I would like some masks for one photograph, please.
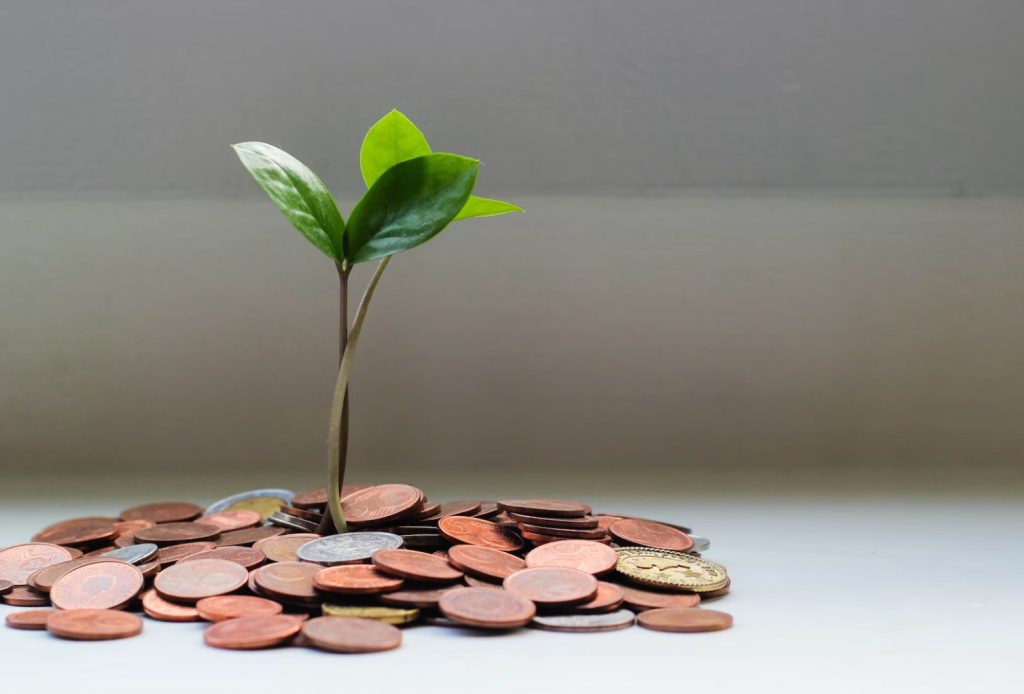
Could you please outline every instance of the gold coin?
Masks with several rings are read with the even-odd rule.
[[[408,623],[417,620],[420,614],[420,609],[407,609],[377,606],[345,606],[326,603],[322,607],[323,615],[328,616],[336,616],[357,617],[373,619],[389,624],[395,625]]]
[[[253,510],[259,512],[264,521],[286,504],[285,501],[279,498],[273,497],[255,497],[236,502],[224,509],[225,511],[232,510]]]
[[[727,570],[724,566],[680,552],[642,547],[623,547],[615,550],[618,556],[616,572],[635,582],[670,590],[700,592],[714,591],[724,587],[728,580]]]

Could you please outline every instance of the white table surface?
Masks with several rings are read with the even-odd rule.
[[[565,634],[527,629],[500,635],[425,626],[405,628],[402,647],[393,652],[355,657],[295,648],[248,652],[217,651],[202,644],[202,625],[146,621],[142,636],[124,641],[88,643],[63,641],[43,633],[0,628],[0,692],[48,692],[228,692],[365,691],[430,693],[671,691],[676,692],[822,692],[832,694],[851,692],[1009,692],[1024,689],[1024,500],[884,500],[872,501],[727,498],[652,502],[604,499],[595,508],[684,523],[713,542],[705,557],[726,565],[734,582],[731,593],[707,606],[731,612],[736,625],[728,631],[704,634],[666,634],[635,628],[610,633]],[[133,500],[31,505],[5,502],[0,506],[0,547],[23,542],[48,523],[77,516],[115,513]],[[0,605],[0,617],[19,609]]]

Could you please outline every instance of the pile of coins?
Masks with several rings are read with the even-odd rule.
[[[400,625],[416,623],[473,629],[510,630],[526,626],[562,632],[599,632],[638,626],[668,632],[716,631],[732,626],[730,614],[699,607],[702,601],[727,594],[731,582],[724,567],[701,558],[710,543],[681,526],[619,515],[595,514],[586,504],[559,500],[528,500],[429,502],[419,489],[400,484],[344,486],[342,504],[351,532],[321,537],[316,533],[328,499],[325,488],[295,494],[285,489],[256,490],[226,498],[205,509],[187,502],[159,502],[126,509],[116,518],[81,518],[50,525],[25,544],[0,549],[0,594],[7,605],[43,608],[8,614],[6,624],[11,628],[45,630],[65,639],[98,640],[132,637],[143,632],[140,611],[151,619],[175,622],[208,621],[204,643],[217,648],[250,649],[289,645],[346,653],[378,652],[401,645]]]

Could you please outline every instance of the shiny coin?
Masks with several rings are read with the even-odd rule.
[[[281,614],[283,609],[280,604],[264,598],[241,595],[226,595],[214,597],[205,598],[197,602],[196,609],[202,619],[213,622],[245,617],[269,616]]]
[[[213,541],[221,536],[221,531],[217,526],[194,522],[169,522],[160,524],[151,528],[138,530],[134,533],[135,543],[153,543],[159,546],[205,541]]]
[[[114,523],[106,519],[92,518],[86,518],[67,521],[50,526],[32,537],[32,541],[60,545],[85,545],[115,538],[119,531]]]
[[[119,559],[127,563],[134,565],[138,565],[146,563],[157,557],[159,547],[155,544],[149,543],[142,543],[111,551],[99,556],[109,559]]]
[[[444,517],[453,516],[474,516],[481,510],[481,503],[477,501],[458,501],[440,504],[436,512],[424,520],[437,521]]]
[[[217,546],[212,542],[196,542],[164,547],[159,550],[157,555],[156,560],[161,566],[167,566],[175,563],[189,556],[212,549]]]
[[[638,624],[645,628],[659,631],[672,632],[702,632],[723,630],[731,627],[733,622],[732,616],[721,611],[693,608],[662,608],[641,612],[637,617]]]
[[[690,539],[695,543],[689,551],[700,552],[706,552],[710,547],[710,542],[708,539],[698,535],[689,534]]]
[[[682,553],[658,549],[638,547],[625,547],[614,550],[618,557],[616,572],[632,581],[665,589],[699,592],[713,591],[724,587],[728,579],[726,567]]]
[[[694,545],[693,540],[683,532],[662,524],[649,521],[634,519],[624,519],[613,522],[607,530],[620,545],[636,545],[683,552],[691,549]]]
[[[607,532],[601,528],[589,529],[582,529],[538,526],[533,524],[519,523],[518,526],[521,531],[552,537],[575,539],[594,540],[599,540],[605,538]]]
[[[11,591],[4,595],[2,599],[5,604],[22,607],[49,607],[51,603],[47,594],[25,586],[14,586]]]
[[[272,562],[293,561],[298,561],[296,554],[298,548],[322,536],[314,534],[303,534],[299,533],[272,538],[255,543],[252,548],[261,550],[266,556],[267,560]]]
[[[379,570],[398,577],[411,580],[432,583],[451,583],[461,580],[463,573],[453,567],[446,561],[432,555],[405,549],[395,549],[391,550],[381,550],[375,553],[372,558],[373,565]]]
[[[419,618],[421,610],[412,608],[385,607],[375,606],[351,606],[326,603],[322,606],[322,611],[325,616],[348,617],[353,617],[377,620],[386,624],[398,625],[412,622]]]
[[[247,650],[272,647],[283,643],[297,634],[302,626],[303,618],[295,615],[275,615],[271,616],[249,617],[228,620],[216,623],[206,629],[204,633],[204,640],[207,645],[218,648]]]
[[[49,616],[55,612],[55,610],[49,609],[36,609],[11,613],[7,615],[5,619],[6,626],[16,629],[41,631],[46,629],[46,622]]]
[[[180,562],[163,570],[154,580],[154,585],[160,596],[173,602],[192,604],[203,598],[230,593],[246,584],[248,577],[248,572],[236,563],[220,559],[203,559],[189,562]]]
[[[53,635],[68,639],[79,640],[107,640],[133,637],[141,633],[143,626],[142,620],[137,615],[115,610],[86,609],[60,610],[49,616],[46,629]]]
[[[620,609],[615,611],[597,614],[549,615],[538,615],[534,617],[530,625],[540,629],[565,632],[593,632],[612,631],[633,626],[635,619],[634,614],[628,610]]]
[[[344,653],[367,653],[384,651],[396,648],[401,644],[402,633],[393,626],[376,620],[350,617],[324,616],[307,621],[302,626],[302,632],[313,646],[325,650]]]
[[[405,589],[379,595],[378,600],[385,605],[397,607],[432,609],[437,607],[439,600],[446,593],[463,587],[456,585],[435,588]]]
[[[386,524],[414,514],[421,508],[424,502],[424,496],[421,491],[408,485],[398,484],[388,484],[371,487],[351,494],[342,499],[341,503],[347,522],[353,527],[362,527]]]
[[[451,544],[438,534],[411,534],[402,536],[405,548],[413,548],[424,552],[447,547]]]
[[[502,500],[497,502],[498,508],[506,512],[545,517],[575,517],[582,518],[589,514],[589,509],[586,505],[573,502],[557,500]]]
[[[261,523],[263,519],[262,515],[258,511],[243,509],[239,509],[220,512],[203,516],[198,519],[197,522],[218,527],[222,532],[226,532],[253,527]]]
[[[300,561],[315,563],[325,566],[332,566],[362,562],[370,559],[376,551],[387,549],[399,549],[404,543],[400,536],[388,533],[374,532],[351,532],[343,534],[329,536],[303,545],[295,552]]]
[[[420,510],[405,518],[404,521],[410,523],[418,523],[435,516],[440,508],[440,504],[435,502],[426,502]]]
[[[485,547],[502,551],[514,551],[523,547],[523,541],[515,531],[508,529],[486,520],[459,516],[450,516],[439,521],[438,527],[441,535],[453,543],[462,543]]]
[[[587,516],[580,518],[560,518],[535,516],[511,512],[507,514],[510,520],[520,523],[551,528],[582,529],[592,529],[599,528],[599,522],[597,518],[591,516]]]
[[[282,506],[291,504],[294,493],[288,490],[280,489],[260,489],[233,495],[220,500],[208,507],[205,512],[207,516],[227,510],[254,510],[261,513],[261,518],[266,519],[272,513]]]
[[[661,608],[691,608],[699,606],[701,599],[700,595],[692,593],[683,593],[657,592],[624,585],[619,587],[623,595],[625,605],[630,609],[637,612]]]
[[[120,516],[122,521],[145,520],[155,523],[185,522],[194,520],[203,514],[203,509],[195,504],[184,502],[161,502],[137,506],[123,511]]]
[[[113,560],[109,561],[93,563],[77,567],[55,581],[49,595],[54,607],[64,610],[90,609],[97,610],[118,609],[125,606],[140,594],[144,585],[144,579],[138,568],[122,561]]]
[[[264,565],[253,572],[253,581],[260,590],[270,597],[302,602],[319,602],[323,599],[314,588],[313,577],[323,568],[319,565],[301,562],[281,562]]]
[[[597,596],[598,582],[594,576],[574,569],[552,568],[524,569],[504,579],[503,586],[505,590],[522,596],[539,606],[544,607],[577,605],[591,601]]]
[[[464,588],[447,593],[439,600],[439,609],[447,617],[463,625],[481,628],[508,629],[524,626],[532,620],[536,613],[536,607],[530,600],[522,596],[505,591],[482,588]]]
[[[40,592],[49,593],[54,583],[60,578],[69,572],[81,566],[93,563],[108,561],[117,561],[116,558],[101,557],[83,557],[47,567],[31,575],[27,580],[27,585]]]
[[[263,564],[266,558],[265,554],[261,551],[250,547],[229,546],[227,547],[217,547],[185,557],[178,562],[183,563],[205,559],[220,559],[233,562],[248,570],[255,568]]]
[[[159,621],[178,622],[190,622],[199,620],[198,610],[191,606],[176,604],[163,599],[155,590],[149,590],[142,595],[141,601],[144,612],[150,617]]]
[[[576,614],[585,614],[609,612],[619,609],[622,605],[624,601],[624,595],[619,586],[610,583],[598,581],[598,592],[592,600],[574,607],[572,611]]]
[[[43,543],[28,543],[0,549],[0,580],[10,581],[15,587],[26,585],[28,577],[43,568],[68,561],[72,559],[72,553],[66,548],[51,544]]]
[[[221,534],[220,538],[215,541],[217,546],[250,546],[261,540],[281,536],[286,532],[284,528],[266,526],[268,527],[262,527],[232,531]]]
[[[313,584],[317,589],[330,592],[355,595],[384,593],[401,588],[404,583],[402,579],[391,576],[382,572],[370,565],[344,565],[320,569],[313,577]]]
[[[499,581],[516,572],[528,568],[525,561],[508,553],[493,549],[471,545],[455,545],[447,551],[448,560],[455,566],[465,572],[484,580]]]
[[[565,540],[549,543],[531,550],[526,557],[527,566],[531,568],[551,567],[576,569],[596,576],[609,572],[615,568],[618,558],[614,550],[598,542],[583,540]]]

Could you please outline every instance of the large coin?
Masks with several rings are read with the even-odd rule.
[[[638,624],[645,628],[659,631],[674,632],[701,632],[723,630],[732,626],[733,620],[732,616],[727,613],[713,610],[694,608],[661,608],[642,612],[637,618]]]
[[[683,552],[690,550],[696,544],[688,535],[674,528],[656,522],[637,519],[628,518],[616,521],[609,526],[608,531],[621,545],[636,545]]]
[[[564,540],[545,544],[530,551],[526,557],[526,565],[531,568],[553,567],[574,569],[595,575],[599,575],[611,571],[616,565],[618,558],[614,550],[598,542],[585,540]]]
[[[143,626],[142,620],[136,615],[114,610],[90,609],[79,609],[66,611],[59,610],[50,615],[47,620],[47,628],[50,633],[63,638],[78,640],[106,640],[132,637],[141,633]]]
[[[478,588],[464,588],[446,593],[440,598],[438,607],[445,616],[463,625],[481,628],[510,629],[523,626],[530,622],[536,614],[536,607],[529,599],[500,589]]]
[[[245,585],[248,579],[248,572],[242,566],[230,561],[219,559],[203,559],[189,562],[180,562],[158,574],[154,582],[154,586],[162,598],[191,605],[203,598],[230,593]]]
[[[44,543],[27,543],[6,548],[0,550],[0,580],[8,580],[16,586],[25,586],[29,576],[44,568],[71,560],[74,556],[68,549],[56,545]]]
[[[438,526],[440,534],[446,539],[453,543],[464,543],[504,551],[514,551],[522,548],[523,542],[520,536],[514,531],[487,520],[458,516],[450,516],[440,520]]]
[[[631,627],[635,620],[634,614],[629,610],[622,609],[612,612],[597,614],[553,615],[538,615],[533,618],[531,626],[552,631],[573,632],[596,632],[616,630]]]
[[[138,568],[119,560],[112,560],[79,566],[58,579],[54,584],[50,592],[50,598],[54,606],[62,610],[94,609],[98,610],[117,609],[126,605],[140,594],[144,585],[144,578]]]
[[[698,592],[714,591],[724,587],[728,579],[727,571],[724,566],[679,552],[641,547],[625,547],[614,550],[618,557],[616,572],[635,582],[674,590]]]
[[[376,551],[387,549],[397,549],[403,546],[403,537],[389,533],[373,532],[352,532],[343,534],[329,536],[304,544],[296,550],[296,556],[301,561],[315,563],[324,566],[332,566],[362,562],[371,558]]]
[[[291,504],[294,493],[288,490],[280,489],[259,489],[236,494],[220,500],[206,509],[206,516],[226,510],[254,510],[260,512],[264,520],[282,506]]]
[[[396,627],[370,619],[347,617],[325,616],[306,621],[302,627],[303,633],[314,646],[326,650],[344,653],[367,653],[384,651],[396,648],[400,645],[402,636]]]
[[[593,575],[575,569],[555,568],[529,568],[513,574],[504,579],[503,586],[506,591],[523,596],[539,606],[546,607],[577,605],[590,602],[596,597],[599,584]]]

